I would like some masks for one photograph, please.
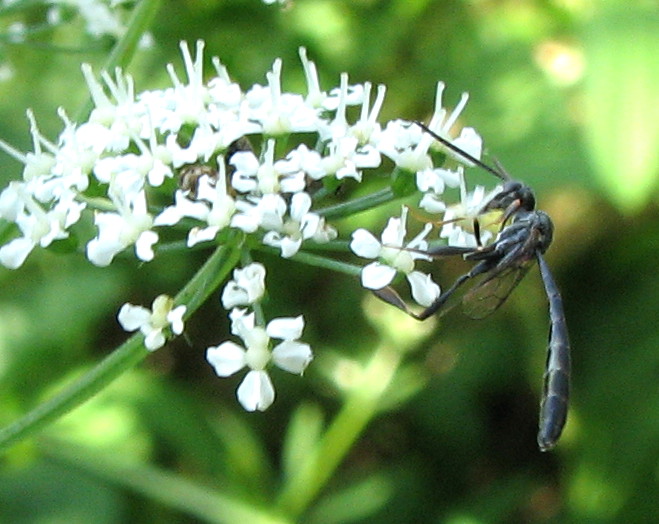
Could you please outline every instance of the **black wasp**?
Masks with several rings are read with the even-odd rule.
[[[385,301],[405,311],[416,319],[423,320],[438,312],[443,313],[449,309],[448,300],[463,284],[478,277],[478,280],[462,298],[463,308],[468,316],[478,319],[486,317],[497,309],[507,298],[536,260],[539,267],[549,304],[550,325],[548,351],[539,419],[538,445],[541,451],[550,450],[557,443],[567,418],[570,374],[570,349],[567,328],[561,295],[543,255],[551,243],[553,234],[553,224],[547,213],[535,209],[535,198],[532,190],[521,182],[513,180],[498,164],[496,170],[439,136],[422,123],[415,123],[454,153],[494,175],[504,181],[503,188],[484,204],[479,214],[501,210],[501,228],[495,240],[486,246],[480,245],[480,226],[477,220],[473,221],[478,247],[465,247],[443,246],[430,249],[426,254],[435,257],[461,255],[464,259],[475,263],[471,270],[461,276],[426,309],[418,314],[411,311],[391,287],[380,290],[375,293]]]

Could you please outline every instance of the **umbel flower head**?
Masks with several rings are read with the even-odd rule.
[[[460,164],[470,163],[449,150],[438,156],[432,148],[443,147],[414,123],[398,119],[382,124],[378,120],[386,92],[385,86],[351,85],[347,74],[342,74],[336,87],[322,91],[315,65],[300,48],[300,57],[307,86],[305,93],[284,92],[281,83],[283,61],[276,58],[264,81],[245,90],[232,80],[218,58],[212,58],[212,77],[204,81],[203,58],[204,42],[198,41],[194,53],[182,42],[183,76],[171,64],[166,68],[172,85],[163,89],[137,92],[132,77],[118,69],[97,79],[87,64],[81,69],[95,106],[86,121],[74,123],[59,109],[64,128],[56,142],[43,137],[32,114],[28,110],[33,150],[25,154],[0,141],[0,147],[24,165],[21,179],[11,182],[0,194],[0,217],[14,226],[6,243],[0,247],[0,264],[12,269],[20,268],[36,248],[76,246],[94,266],[109,267],[118,256],[133,256],[141,263],[148,263],[164,252],[163,239],[180,249],[217,245],[239,236],[248,259],[252,251],[275,250],[285,259],[293,258],[310,244],[330,245],[339,233],[326,219],[328,207],[322,197],[332,197],[338,184],[363,184],[384,165],[392,167],[396,175],[407,176],[410,194],[416,188],[419,206],[429,213],[444,215],[445,226],[438,237],[453,245],[472,245],[475,241],[468,218],[478,216],[492,193],[467,191]],[[207,349],[207,358],[219,376],[229,376],[246,367],[247,373],[238,389],[239,402],[248,410],[265,410],[275,398],[268,370],[272,365],[300,375],[312,359],[311,347],[299,341],[304,324],[303,316],[278,318],[265,323],[260,301],[265,293],[265,267],[255,262],[236,271],[222,293],[222,305],[231,312],[233,334],[243,342],[226,341]],[[403,207],[400,216],[390,218],[379,239],[363,228],[343,233],[355,255],[372,260],[361,271],[362,286],[375,291],[392,285],[400,274],[407,278],[413,299],[425,308],[440,296],[440,287],[414,265],[426,257],[432,227],[427,224],[408,242],[408,207]],[[185,305],[174,308],[172,298],[157,298],[151,310],[126,303],[118,315],[124,329],[143,332],[149,351],[162,346],[168,336],[182,333]],[[468,99],[465,94],[452,112],[441,104],[445,85],[438,83],[430,130],[456,143],[474,158],[481,158],[481,139],[473,129],[464,128],[454,140],[451,133]],[[446,202],[445,193],[459,187],[461,199],[457,207]]]
[[[381,127],[377,120],[386,90],[380,85],[372,105],[370,83],[351,86],[345,73],[336,89],[320,91],[316,69],[302,48],[300,53],[308,86],[306,94],[281,92],[282,60],[276,60],[265,85],[254,85],[245,92],[232,80],[218,59],[214,59],[215,77],[203,82],[203,42],[198,42],[194,59],[185,43],[181,44],[186,79],[182,80],[170,65],[171,88],[136,93],[133,79],[118,69],[113,76],[103,73],[97,82],[89,65],[82,68],[95,106],[87,121],[75,124],[60,110],[65,127],[55,144],[40,134],[34,117],[29,113],[34,150],[26,155],[1,142],[1,146],[24,165],[23,178],[10,184],[0,195],[0,217],[17,225],[17,236],[0,248],[0,263],[10,268],[20,267],[32,251],[69,237],[84,213],[93,213],[96,235],[86,240],[85,254],[91,263],[107,267],[119,253],[132,249],[139,260],[147,262],[156,257],[163,227],[186,233],[188,247],[213,241],[223,229],[234,228],[259,237],[264,244],[278,248],[284,257],[292,257],[305,242],[328,242],[338,233],[315,210],[310,187],[325,178],[362,180],[365,170],[378,168],[383,154],[401,168],[417,173],[419,189],[437,202],[446,185],[455,187],[457,178],[452,171],[433,167],[429,151],[433,139],[412,124],[398,120]],[[465,104],[466,96],[452,114],[441,108],[442,83],[437,91],[437,107],[430,125],[445,137]],[[276,154],[278,138],[302,132],[321,148],[314,149],[302,142],[278,159]],[[467,128],[458,138],[478,156],[480,137]],[[355,123],[348,122],[347,109],[351,104],[362,108]],[[264,137],[259,154],[245,138]],[[168,194],[171,204],[159,209],[154,203],[165,200]],[[191,181],[185,177],[195,171],[201,174]],[[81,227],[75,238],[85,237]],[[178,185],[166,181],[178,178]]]

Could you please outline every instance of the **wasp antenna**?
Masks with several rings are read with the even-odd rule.
[[[478,166],[502,180],[509,181],[511,178],[505,170],[499,171],[481,161],[473,156],[437,134],[420,121],[414,121],[415,124],[422,128],[422,129],[436,140],[451,150],[465,159]],[[500,167],[499,163],[497,161],[497,167]]]
[[[430,224],[435,227],[439,227],[448,224],[464,220],[466,217],[456,217],[446,220],[434,220],[430,217],[425,216],[418,210],[412,207],[408,207],[409,214],[417,220],[425,224]]]
[[[492,157],[496,167],[500,174],[504,175],[506,180],[512,180],[512,177],[507,171],[501,163],[496,157]]]

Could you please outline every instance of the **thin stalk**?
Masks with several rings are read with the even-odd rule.
[[[291,260],[313,266],[331,270],[353,276],[359,276],[361,273],[362,267],[319,255],[307,252],[300,251],[290,259]]]
[[[394,200],[398,198],[389,187],[353,200],[316,210],[314,211],[319,215],[329,219],[333,219],[346,217],[352,215],[377,207],[383,204]]]
[[[351,449],[367,425],[377,414],[383,398],[392,382],[402,358],[401,352],[388,343],[383,343],[376,350],[355,387],[350,392],[340,412],[335,418],[322,438],[314,452],[307,454],[306,460],[287,480],[277,500],[277,507],[292,519],[299,517],[309,506],[334,473],[336,469]]]

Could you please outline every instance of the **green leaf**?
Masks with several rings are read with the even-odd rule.
[[[283,467],[286,477],[293,477],[298,474],[300,465],[304,463],[306,458],[315,452],[322,433],[323,425],[323,414],[319,406],[312,404],[301,404],[294,414],[289,424],[284,445],[283,458]]]
[[[587,67],[584,95],[586,114],[585,135],[597,178],[614,203],[624,211],[631,212],[643,206],[655,196],[659,164],[659,63],[657,59],[657,36],[659,32],[659,12],[656,7],[644,8],[631,2],[599,11],[586,27],[585,52]]]

